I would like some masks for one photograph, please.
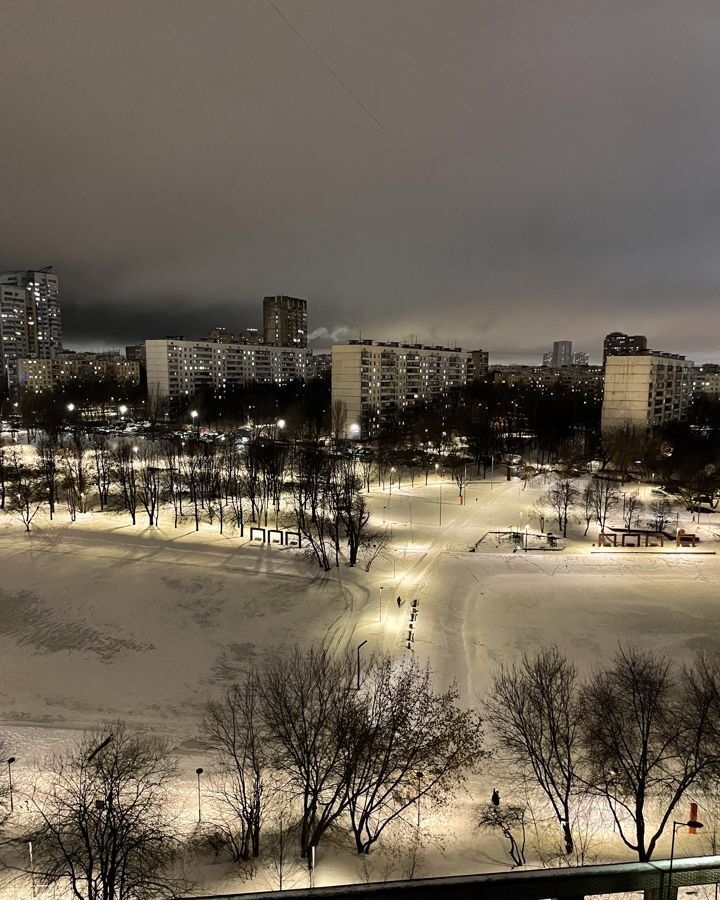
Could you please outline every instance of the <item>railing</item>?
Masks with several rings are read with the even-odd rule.
[[[676,900],[678,887],[687,887],[720,882],[720,855],[674,860],[670,877],[670,861],[662,860],[646,863],[632,863],[512,872],[351,885],[255,893],[208,895],[193,900],[299,900],[322,900],[377,900],[381,898],[404,898],[408,900],[518,900],[577,900],[590,895],[636,892],[644,892],[646,900]]]

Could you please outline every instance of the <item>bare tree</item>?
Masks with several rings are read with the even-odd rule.
[[[585,529],[584,534],[586,537],[591,523],[595,517],[595,507],[596,503],[595,496],[595,484],[591,482],[585,486],[581,494],[581,500],[583,516],[585,523]]]
[[[94,466],[94,476],[101,510],[105,509],[108,504],[110,488],[112,483],[112,472],[111,455],[107,436],[100,434],[95,434],[91,441],[91,447]]]
[[[507,750],[524,773],[532,775],[550,803],[556,820],[562,830],[566,853],[571,854],[575,848],[571,828],[573,817],[572,806],[576,793],[581,787],[578,777],[580,738],[578,723],[576,672],[574,665],[554,646],[531,654],[524,654],[520,662],[501,667],[493,676],[493,686],[486,702],[492,723],[502,747]]]
[[[627,493],[624,499],[623,512],[623,516],[625,528],[629,530],[632,528],[634,519],[637,522],[640,513],[644,507],[642,502],[639,497],[639,492],[636,491]]]
[[[10,486],[6,502],[6,506],[10,512],[20,518],[27,532],[31,531],[32,523],[41,507],[43,499],[43,493],[38,478],[38,473],[34,468],[25,464],[17,450],[13,450],[10,456]]]
[[[608,517],[613,509],[617,508],[619,501],[619,494],[612,483],[606,478],[593,479],[595,481],[593,494],[594,510],[595,518],[602,532],[605,529]]]
[[[348,809],[357,852],[367,854],[388,826],[422,801],[435,805],[441,804],[477,765],[482,756],[482,731],[480,719],[473,711],[461,709],[457,706],[458,694],[455,685],[441,693],[434,692],[430,668],[422,668],[413,661],[398,665],[395,659],[383,655],[374,660],[363,689],[352,710],[352,728],[346,745]]]
[[[481,828],[488,831],[499,831],[508,842],[507,851],[514,866],[521,866],[526,864],[525,848],[526,844],[526,807],[514,805],[495,806],[491,803],[481,808],[478,823]]]
[[[208,703],[204,718],[204,733],[216,758],[216,770],[219,774],[215,781],[215,792],[220,803],[230,814],[232,818],[228,834],[228,843],[236,860],[248,860],[250,856],[257,857],[260,852],[260,837],[263,820],[266,788],[268,779],[264,730],[259,701],[257,677],[251,672],[240,682],[230,686],[221,700]]]
[[[297,648],[289,655],[274,662],[259,680],[259,692],[268,734],[268,744],[275,766],[286,773],[300,801],[300,852],[304,858],[347,808],[347,763],[345,749],[347,745],[354,695],[350,689],[354,672],[353,661],[348,657],[335,658],[327,647],[311,647],[305,654]]]
[[[78,900],[135,900],[139,897],[168,897],[176,895],[180,885],[169,872],[177,847],[169,811],[169,785],[175,766],[169,745],[161,740],[131,733],[122,723],[114,723],[85,735],[73,750],[55,759],[48,779],[39,779],[30,800],[36,826],[24,838],[32,841],[34,852],[34,877],[47,885],[62,885]]]
[[[577,491],[570,479],[561,477],[556,479],[543,499],[552,510],[558,523],[558,528],[562,533],[565,538],[567,535],[567,530],[569,510],[573,505],[577,497]]]
[[[649,503],[648,508],[653,515],[655,520],[655,529],[660,532],[664,531],[672,510],[672,504],[666,497],[654,497]]]
[[[162,494],[163,479],[158,457],[153,449],[143,447],[143,452],[139,455],[138,465],[137,496],[148,518],[148,526],[157,526]]]
[[[51,521],[55,512],[58,496],[60,452],[60,446],[55,435],[48,435],[39,442],[37,446],[38,463],[37,468],[39,479],[44,489],[49,509],[49,517]]]
[[[116,478],[120,489],[120,496],[124,507],[130,515],[132,524],[136,524],[138,499],[138,479],[136,453],[137,449],[125,442],[118,445],[113,456],[114,469]]]
[[[701,658],[692,669],[674,675],[668,658],[652,651],[621,647],[610,665],[597,673],[581,692],[580,712],[588,782],[593,791],[605,799],[623,842],[638,855],[639,861],[648,861],[673,814],[686,792],[701,776],[716,769],[718,762],[718,669]]]

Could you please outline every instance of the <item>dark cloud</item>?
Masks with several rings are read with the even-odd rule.
[[[0,162],[3,214],[0,268],[54,265],[62,280],[68,344],[120,344],[166,333],[199,334],[220,323],[232,328],[259,324],[262,295],[284,292],[309,298],[311,327],[325,344],[342,328],[371,337],[450,342],[488,348],[495,358],[534,358],[554,339],[569,338],[596,357],[605,331],[647,332],[652,344],[704,359],[719,358],[720,304],[720,123],[715,113],[720,75],[720,12],[714,3],[543,0],[276,0],[290,27],[266,0],[127,0],[123,2],[12,0],[0,6],[3,148]]]

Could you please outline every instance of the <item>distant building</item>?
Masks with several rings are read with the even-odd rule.
[[[693,364],[682,356],[656,351],[647,352],[622,356],[608,355],[605,363],[604,390],[601,425],[604,432],[628,426],[645,431],[651,431],[669,422],[686,420],[689,403]]]
[[[468,369],[468,380],[479,380],[487,377],[489,366],[489,352],[481,350],[470,351],[470,359]]]
[[[224,327],[216,327],[209,332],[207,339],[216,343],[238,343],[238,338]]]
[[[308,350],[295,347],[255,346],[237,343],[222,343],[206,340],[163,339],[146,341],[148,389],[173,400],[191,396],[200,390],[209,390],[221,396],[228,387],[253,383],[285,384],[293,380],[306,378],[310,354]]]
[[[322,378],[330,375],[332,366],[332,355],[330,352],[314,353],[309,359],[307,378]]]
[[[643,335],[630,335],[619,332],[613,332],[606,335],[603,347],[603,366],[608,356],[626,356],[644,353],[647,349],[647,337]]]
[[[563,340],[553,342],[551,361],[552,368],[559,368],[565,366],[572,365],[572,341]]]
[[[571,389],[598,394],[602,387],[603,370],[601,366],[575,366],[571,365],[555,368],[551,366],[505,365],[493,365],[490,369],[490,373],[495,383],[502,383],[510,385],[525,385],[541,390],[548,390],[557,385],[569,386]]]
[[[720,397],[720,365],[707,363],[700,366],[693,367],[691,389],[693,395],[702,394],[713,397]]]
[[[260,345],[264,343],[263,336],[257,328],[253,327],[249,327],[242,329],[239,335],[239,342],[242,343],[252,345]]]
[[[470,355],[468,351],[437,346],[356,340],[332,347],[332,397],[333,411],[342,409],[342,423],[338,423],[337,430],[352,438],[374,434],[385,424],[394,420],[402,421],[402,413],[423,402],[435,401],[466,384]]]
[[[62,326],[58,277],[48,271],[50,267],[39,271],[21,271],[0,273],[0,364],[5,382],[10,390],[18,389],[18,362],[22,359],[32,358],[47,359],[62,349]]]
[[[271,346],[294,347],[303,349],[307,347],[307,300],[280,295],[264,297],[263,307],[264,343]]]
[[[576,366],[587,366],[589,363],[589,355],[585,352],[580,351],[572,353],[571,358],[571,365]]]
[[[135,360],[129,360],[116,351],[99,353],[63,351],[49,359],[35,358],[18,360],[18,377],[19,385],[22,389],[37,392],[52,390],[60,384],[67,385],[77,381],[108,381],[136,385],[140,382],[140,363]]]
[[[551,367],[553,364],[553,356],[552,351],[549,351],[545,353],[544,352],[542,360],[542,365],[546,367]]]
[[[146,352],[145,343],[140,343],[142,344],[128,345],[125,349],[126,360],[138,362],[141,368],[144,368],[146,363]]]

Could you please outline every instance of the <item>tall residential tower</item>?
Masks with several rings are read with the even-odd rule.
[[[307,348],[307,300],[280,295],[264,297],[263,307],[264,344],[272,346],[291,347],[302,349]]]
[[[18,361],[23,358],[49,359],[62,349],[62,329],[58,278],[46,268],[38,271],[21,271],[0,273],[0,364],[5,384],[11,391],[18,387]]]

